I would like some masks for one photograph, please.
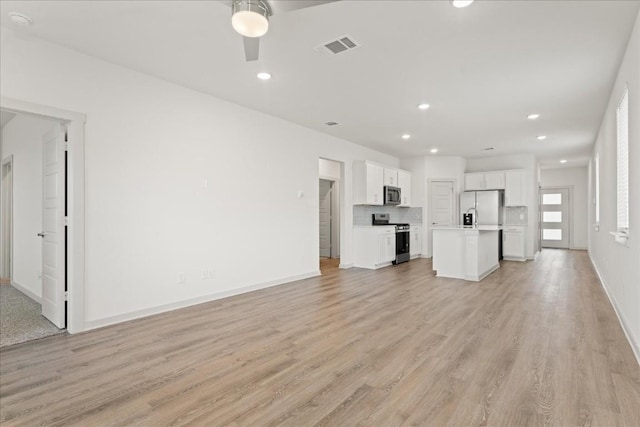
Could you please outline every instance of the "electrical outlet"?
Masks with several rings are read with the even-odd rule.
[[[184,284],[186,281],[185,273],[183,272],[179,272],[177,275],[177,284]]]
[[[208,277],[210,278],[214,278],[215,276],[215,270],[211,269],[209,269],[208,272]]]

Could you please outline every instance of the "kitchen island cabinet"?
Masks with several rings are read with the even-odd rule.
[[[483,226],[473,227],[453,226],[433,227],[433,269],[438,277],[457,278],[472,281],[479,281],[499,268],[499,236],[500,226]]]

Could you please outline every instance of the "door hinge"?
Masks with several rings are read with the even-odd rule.
[[[64,219],[64,226],[68,226],[69,225],[69,221],[67,216],[65,216]]]
[[[63,297],[64,295],[64,301],[68,301],[68,297],[69,295],[68,291],[65,291]]]
[[[64,146],[64,151],[69,151],[69,144],[66,140]]]

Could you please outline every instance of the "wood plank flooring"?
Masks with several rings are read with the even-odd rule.
[[[480,283],[434,277],[429,260],[421,259],[375,271],[358,269],[338,270],[332,260],[323,261],[323,276],[250,293],[77,335],[53,337],[0,350],[0,423],[4,426],[22,425],[143,426],[188,425],[223,426],[352,426],[356,425],[501,426],[640,426],[640,369],[584,251],[545,250],[534,263],[503,262],[501,268]]]

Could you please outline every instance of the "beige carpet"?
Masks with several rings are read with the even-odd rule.
[[[59,329],[45,318],[41,313],[41,308],[40,304],[34,301],[10,285],[2,285],[0,288],[0,347],[4,347],[10,345],[20,343],[66,332],[63,330]]]

